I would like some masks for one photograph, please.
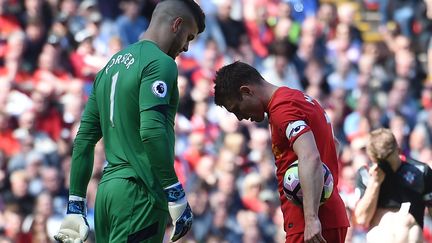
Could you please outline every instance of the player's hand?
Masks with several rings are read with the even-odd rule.
[[[86,217],[85,201],[83,200],[81,201],[69,200],[68,204],[67,215],[63,220],[60,227],[59,232],[53,237],[58,241],[64,243],[82,243],[87,239],[89,231],[89,226]]]
[[[384,181],[386,175],[382,169],[380,168],[379,168],[378,164],[374,163],[369,170],[369,174],[371,179],[371,182],[374,182],[380,184]]]
[[[304,242],[309,243],[325,243],[327,242],[323,237],[321,232],[322,230],[321,224],[319,219],[317,218],[314,218],[310,219],[305,219],[304,241]]]
[[[164,189],[167,196],[168,202],[168,207],[171,218],[172,218],[173,228],[170,239],[174,242],[184,236],[190,229],[192,225],[193,217],[192,211],[187,201],[185,193],[180,183],[177,183]]]

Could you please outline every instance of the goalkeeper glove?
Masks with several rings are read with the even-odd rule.
[[[179,182],[164,189],[168,200],[168,207],[171,218],[172,218],[173,230],[170,238],[172,242],[176,241],[185,235],[190,229],[192,225],[193,217],[192,211],[187,201],[185,193],[181,184]]]
[[[86,217],[86,212],[85,199],[80,197],[69,195],[69,200],[67,208],[67,214],[61,224],[58,234],[54,236],[55,239],[63,243],[82,243],[87,239],[89,231],[89,226]]]

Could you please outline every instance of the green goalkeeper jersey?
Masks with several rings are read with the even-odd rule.
[[[102,183],[114,178],[136,178],[143,182],[148,191],[162,208],[166,208],[166,200],[163,188],[178,181],[173,165],[175,136],[174,129],[174,121],[179,99],[177,84],[178,69],[175,61],[161,50],[154,42],[144,40],[131,45],[114,55],[104,68],[99,72],[96,78],[82,117],[80,127],[74,142],[70,184],[70,194],[85,197],[88,182],[91,176],[93,164],[94,146],[102,136],[105,149],[107,164],[103,171]],[[143,123],[147,127],[162,127],[164,131],[162,135],[151,141],[143,144]],[[162,107],[163,121],[155,119],[151,114],[158,107]]]

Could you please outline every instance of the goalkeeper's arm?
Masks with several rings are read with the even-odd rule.
[[[169,145],[169,139],[166,130],[165,106],[157,106],[145,111],[146,112],[145,117],[142,117],[141,122],[141,137],[145,147],[147,156],[152,168],[153,168],[158,175],[167,197],[170,216],[171,216],[174,228],[170,240],[175,241],[179,239],[187,233],[191,227],[193,218],[192,212],[189,205],[184,191],[182,186],[178,181],[178,179],[174,169],[174,145],[166,147]]]
[[[87,239],[89,228],[86,218],[86,202],[85,198],[88,184],[92,173],[93,165],[95,144],[99,141],[102,136],[102,133],[99,121],[99,115],[95,97],[93,92],[90,96],[85,108],[81,121],[79,130],[75,139],[72,156],[70,182],[69,200],[67,210],[67,214],[62,223],[59,231],[55,238],[57,240],[61,242],[76,243],[85,241]]]

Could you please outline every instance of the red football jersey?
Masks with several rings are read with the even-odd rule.
[[[303,209],[288,201],[283,192],[283,180],[284,174],[290,164],[297,160],[297,156],[293,150],[293,144],[297,138],[307,131],[312,131],[320,154],[321,160],[329,167],[334,179],[334,185],[333,192],[328,201],[319,207],[319,218],[322,225],[322,229],[326,229],[344,227],[348,227],[349,223],[343,202],[337,191],[338,179],[338,170],[337,155],[333,137],[333,133],[330,121],[324,110],[317,101],[300,91],[285,87],[281,87],[276,90],[268,106],[268,113],[272,139],[272,149],[275,157],[277,170],[278,187],[284,219],[284,228],[288,235],[304,232],[304,218]]]

